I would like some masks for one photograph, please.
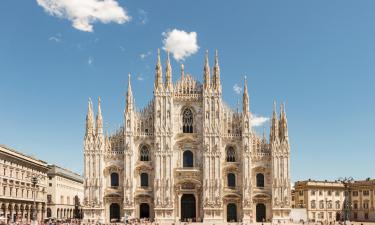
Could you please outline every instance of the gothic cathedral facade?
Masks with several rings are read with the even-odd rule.
[[[275,103],[271,121],[269,138],[257,135],[252,128],[252,116],[246,79],[244,84],[242,110],[232,110],[222,101],[222,89],[217,51],[212,72],[210,67],[207,52],[203,69],[203,85],[190,75],[185,73],[182,64],[180,79],[174,84],[172,80],[172,71],[168,53],[164,76],[158,50],[155,76],[153,98],[147,106],[141,110],[136,109],[129,75],[123,126],[113,134],[107,136],[103,131],[103,121],[100,100],[95,120],[91,101],[89,101],[84,142],[84,220],[88,222],[100,221],[105,222],[134,218],[148,218],[162,223],[166,222],[189,221],[219,222],[236,221],[252,222],[288,220],[291,206],[290,151],[287,122],[284,106],[280,106],[280,114],[277,116]]]

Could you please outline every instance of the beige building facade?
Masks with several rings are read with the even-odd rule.
[[[66,169],[59,167],[55,165],[49,165],[48,177],[47,198],[47,207],[46,214],[47,218],[64,219],[78,218],[81,213],[80,211],[80,207],[77,208],[75,207],[80,205],[83,198],[83,179],[80,175]]]
[[[30,221],[31,215],[34,209],[36,209],[37,215],[37,220],[43,220],[46,214],[47,174],[48,168],[46,162],[34,158],[23,154],[8,147],[0,145],[0,217],[6,217],[8,222],[17,221]],[[36,176],[40,178],[35,188],[31,181],[31,176]],[[34,207],[33,200],[35,195],[36,208]]]
[[[344,220],[345,218],[345,213],[348,213],[350,221],[375,221],[375,211],[374,207],[375,203],[374,199],[375,189],[375,180],[368,179],[363,181],[356,181],[349,183],[344,183],[340,181],[313,181],[315,180],[300,181],[295,183],[294,198],[294,208],[307,208],[308,219],[314,221],[326,221],[330,222]],[[349,206],[346,208],[346,203]]]
[[[274,105],[269,138],[257,135],[252,128],[252,117],[248,88],[245,80],[242,102],[242,109],[232,109],[223,101],[220,68],[217,54],[211,71],[207,53],[203,68],[203,84],[185,72],[183,64],[176,80],[173,84],[171,64],[168,55],[163,73],[159,52],[155,70],[154,93],[149,105],[140,110],[135,108],[133,92],[129,78],[123,126],[111,135],[104,135],[100,98],[95,120],[92,102],[89,102],[84,143],[84,218],[86,222],[108,222],[124,218],[146,218],[162,222],[173,222],[186,220],[212,222],[240,221],[253,222],[257,221],[288,220],[291,206],[290,159],[290,149],[286,113],[282,104],[279,116]]]

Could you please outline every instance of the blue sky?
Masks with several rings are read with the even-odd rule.
[[[373,142],[375,122],[375,26],[375,1],[235,1],[144,1],[117,1],[117,6],[124,10],[110,16],[111,23],[102,23],[105,18],[98,18],[92,24],[92,31],[87,31],[88,26],[72,27],[73,15],[56,16],[46,12],[41,5],[46,0],[33,1],[3,0],[0,9],[0,143],[4,144],[47,161],[78,171],[82,171],[84,124],[88,98],[96,99],[101,95],[104,120],[111,132],[122,123],[128,72],[132,74],[133,88],[137,106],[142,107],[151,99],[156,52],[157,48],[162,48],[166,33],[175,29],[191,34],[195,31],[198,49],[184,59],[185,71],[202,80],[204,51],[208,48],[212,67],[214,49],[219,51],[224,100],[234,107],[240,97],[232,88],[236,84],[242,87],[243,76],[247,74],[250,94],[251,109],[254,114],[267,117],[271,115],[273,100],[286,102],[292,151],[291,164],[292,179],[335,179],[349,175],[359,179],[373,177],[375,150]],[[179,61],[173,60],[174,80],[179,76]],[[163,51],[162,60],[166,57]]]

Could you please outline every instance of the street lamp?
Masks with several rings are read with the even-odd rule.
[[[351,177],[344,177],[346,178],[341,178],[338,180],[344,184],[344,188],[345,192],[344,193],[345,197],[344,202],[344,224],[350,223],[350,219],[351,201],[351,192],[350,185],[353,181],[354,179]]]
[[[36,200],[37,188],[36,186],[41,178],[43,178],[44,177],[40,174],[32,174],[28,176],[27,177],[28,179],[29,177],[34,188],[33,201],[33,210],[31,214],[31,220],[34,221],[37,219],[36,211],[37,213],[36,206]]]

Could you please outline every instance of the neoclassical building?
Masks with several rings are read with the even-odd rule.
[[[0,145],[0,217],[5,217],[8,222],[29,222],[34,212],[38,221],[42,221],[45,217],[46,211],[46,193],[47,195],[46,186],[46,180],[48,168],[46,162],[24,154],[3,145]],[[37,184],[34,186],[32,179],[33,175],[39,177]],[[34,198],[35,200],[35,206],[34,203]]]
[[[179,79],[173,83],[169,54],[166,60],[165,72],[163,73],[159,51],[158,53],[155,74],[153,97],[147,106],[140,110],[135,107],[133,93],[129,76],[123,126],[113,134],[107,136],[103,131],[103,122],[100,99],[95,120],[92,102],[89,102],[84,141],[84,218],[86,222],[99,220],[103,222],[124,218],[147,218],[161,222],[171,222],[189,220],[210,222],[287,220],[289,216],[291,206],[290,149],[288,134],[287,119],[283,105],[278,116],[275,104],[271,121],[269,139],[264,136],[258,136],[252,129],[252,116],[246,80],[243,93],[242,110],[233,110],[222,101],[222,89],[218,56],[216,51],[213,69],[211,71],[207,52],[203,69],[203,84],[185,72],[182,64]]]
[[[47,173],[48,178],[47,197],[47,205],[46,214],[47,218],[65,219],[80,218],[81,211],[80,203],[83,199],[83,178],[78,174],[64,168],[60,167],[56,165],[48,165],[49,169]]]

